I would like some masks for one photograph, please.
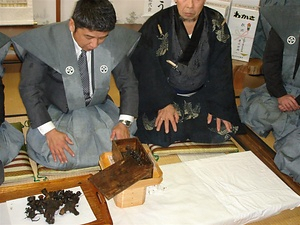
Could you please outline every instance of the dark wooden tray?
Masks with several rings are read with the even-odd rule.
[[[83,176],[74,177],[68,178],[58,179],[50,181],[44,181],[35,183],[27,184],[5,187],[0,187],[0,202],[4,202],[10,200],[24,197],[32,195],[40,194],[42,189],[46,187],[48,191],[54,191],[62,189],[66,189],[74,187],[80,186],[87,200],[97,219],[97,220],[87,224],[92,225],[113,224],[111,216],[108,209],[106,201],[103,195],[101,195],[91,182],[87,179],[92,175],[85,175]]]

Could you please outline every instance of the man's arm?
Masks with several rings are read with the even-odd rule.
[[[50,115],[47,110],[47,100],[45,96],[45,85],[50,85],[45,82],[47,76],[49,72],[49,67],[43,63],[31,54],[27,53],[24,60],[21,72],[21,79],[19,88],[22,99],[28,114],[29,120],[30,118],[32,128],[44,128],[48,123],[52,124]],[[74,157],[74,153],[69,146],[73,144],[72,140],[64,133],[61,132],[52,127],[51,129],[41,133],[46,136],[48,146],[50,150],[55,161],[59,160],[62,163],[67,162],[67,158],[65,152],[66,151],[72,156]]]
[[[284,45],[283,42],[276,32],[272,29],[271,30],[269,36],[264,53],[263,63],[263,71],[266,83],[267,88],[270,94],[271,95],[277,98],[281,97],[287,94],[287,93],[283,85],[282,76],[281,78],[282,66],[282,62]]]
[[[138,115],[138,83],[134,74],[131,62],[127,56],[125,56],[112,72],[116,82],[117,87],[120,92],[120,98],[121,98],[119,123],[113,128],[111,135],[111,140],[116,139],[120,139],[129,138],[130,134],[129,129],[130,125]]]
[[[212,33],[210,37],[211,49],[208,68],[208,80],[205,85],[205,97],[207,102],[208,108],[208,113],[212,114],[215,117],[232,122],[233,122],[232,115],[233,109],[236,108],[233,84],[232,66],[231,47],[231,39],[229,29],[226,23],[222,25],[223,33],[222,31],[223,37],[218,37],[216,33]]]
[[[134,74],[133,68],[129,58],[125,56],[120,63],[116,66],[112,72],[113,76],[114,76],[117,87],[120,92],[120,114],[129,115],[135,117],[137,117],[138,113],[138,82]]]
[[[282,78],[282,64],[283,56],[284,44],[282,40],[279,35],[274,31],[276,30],[271,29],[268,40],[266,46],[263,59],[264,63],[263,68],[266,84],[266,86],[271,96],[277,97],[278,103],[278,109],[284,112],[290,111],[294,111],[299,109],[299,104],[297,101],[296,97],[287,92],[284,86]]]
[[[50,115],[49,115],[47,110],[46,99],[43,92],[44,86],[43,88],[44,82],[44,77],[46,73],[47,75],[47,70],[48,66],[29,53],[27,53],[23,62],[21,72],[21,78],[19,87],[20,93],[22,99],[27,112],[29,118],[31,122],[31,127],[36,128],[41,125],[51,121]]]

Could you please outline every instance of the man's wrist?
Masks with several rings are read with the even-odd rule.
[[[54,129],[55,129],[55,127],[52,121],[50,121],[38,127],[38,129],[42,135],[44,135],[50,131]]]
[[[121,114],[119,118],[119,122],[123,124],[127,127],[129,128],[132,124],[134,120],[134,117],[129,115],[123,114]]]
[[[130,127],[132,124],[132,122],[128,120],[119,120],[119,122],[123,124],[128,128],[130,128]]]

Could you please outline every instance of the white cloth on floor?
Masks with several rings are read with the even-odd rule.
[[[140,224],[149,224],[162,225],[171,224],[220,224],[225,225],[244,224],[262,219],[277,214],[283,210],[290,209],[300,206],[300,197],[292,190],[250,151],[202,159],[161,166],[163,173],[163,182],[157,186],[148,187],[146,199],[143,205],[124,208],[118,208],[115,204],[113,199],[108,201],[109,208],[114,224]]]

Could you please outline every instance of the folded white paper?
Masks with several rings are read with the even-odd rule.
[[[212,224],[216,225],[220,224],[225,225],[244,224],[262,219],[276,214],[284,210],[294,208],[300,206],[300,197],[293,191],[251,152],[230,153],[226,155],[161,166],[163,173],[163,181],[160,185],[148,188],[146,200],[143,205],[126,208],[119,208],[115,205],[113,200],[108,201],[109,208],[114,224],[165,224]]]

